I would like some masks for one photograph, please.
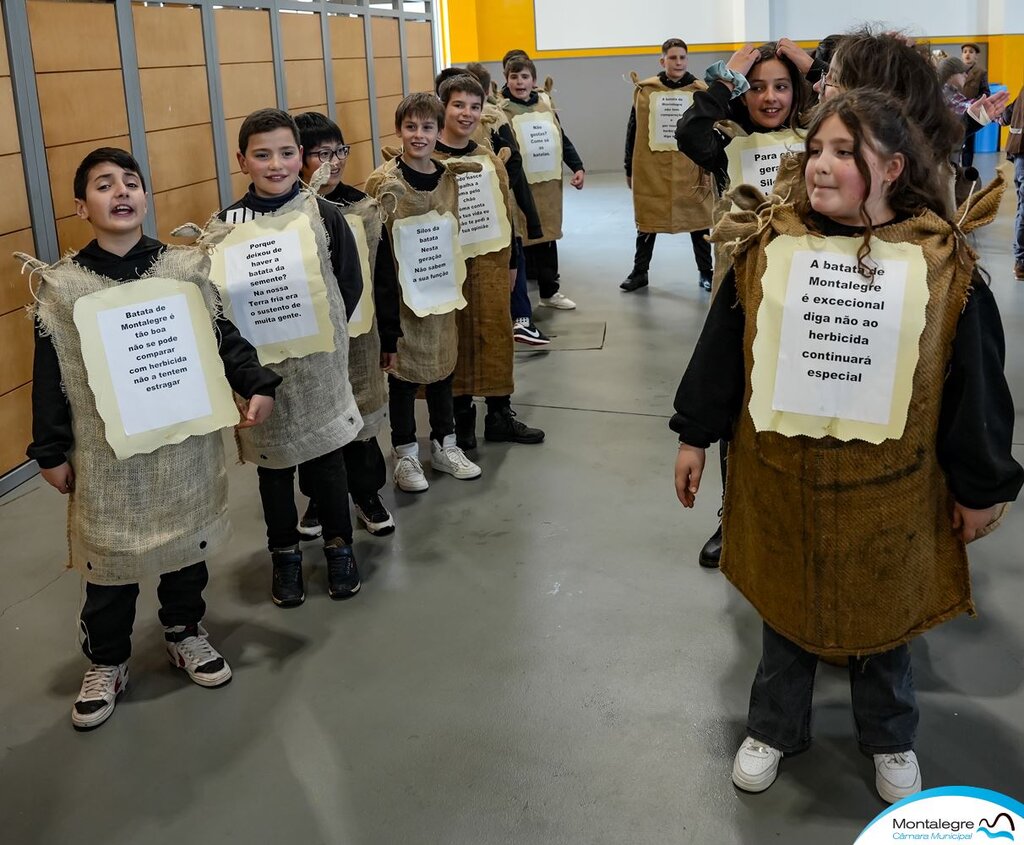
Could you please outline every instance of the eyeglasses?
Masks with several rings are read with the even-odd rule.
[[[314,156],[322,163],[327,163],[334,159],[341,161],[348,157],[351,148],[350,145],[342,145],[335,148],[327,148],[308,151],[305,156]]]

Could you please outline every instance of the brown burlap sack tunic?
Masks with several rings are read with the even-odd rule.
[[[735,255],[738,300],[745,314],[744,338],[746,382],[743,409],[730,445],[724,512],[722,572],[754,606],[769,626],[808,651],[824,656],[865,655],[889,650],[934,626],[964,612],[974,613],[965,547],[952,528],[953,500],[937,458],[935,441],[944,382],[958,320],[967,298],[976,258],[961,232],[931,212],[874,230],[876,239],[921,244],[926,261],[929,298],[904,436],[878,444],[829,438],[786,437],[774,432],[756,432],[750,413],[752,350],[766,264],[765,247],[779,235],[805,236],[807,229],[790,205],[773,205],[755,224],[731,229],[747,242]],[[965,232],[991,219],[998,205],[998,192],[978,205],[964,226]]]
[[[514,391],[513,366],[514,343],[509,305],[509,265],[511,249],[509,245],[500,250],[468,259],[466,263],[467,273],[463,293],[468,303],[467,307],[457,312],[458,354],[453,385],[453,395],[490,396],[510,396]],[[511,199],[507,172],[502,159],[483,147],[479,147],[469,155],[451,160],[471,160],[475,157],[488,157],[495,166],[505,210],[509,213]],[[434,156],[442,162],[450,157],[438,151]]]
[[[659,91],[691,93],[708,89],[706,84],[698,80],[686,87],[669,88],[656,76],[638,82],[634,73],[635,90],[634,97],[637,136],[633,151],[632,168],[632,189],[635,217],[638,231],[646,233],[678,233],[704,230],[711,228],[714,199],[714,188],[712,175],[679,151],[651,151],[649,126],[652,94]]]
[[[563,181],[561,175],[556,179],[531,183],[529,187],[533,196],[543,231],[542,237],[535,239],[526,238],[527,227],[525,216],[515,203],[513,210],[515,232],[522,237],[523,246],[559,240],[562,236],[563,198]],[[537,112],[551,112],[560,130],[560,123],[549,96],[542,91],[536,104],[529,106],[514,102],[506,98],[501,98],[497,104],[504,112],[509,121],[516,115]]]
[[[458,337],[455,312],[418,318],[403,300],[400,305],[400,322],[403,335],[398,342],[398,362],[394,376],[408,382],[425,385],[445,379],[455,369],[458,351]],[[385,225],[393,242],[393,221],[434,211],[442,214],[448,212],[458,217],[458,189],[455,174],[465,166],[456,161],[446,163],[444,173],[437,188],[429,192],[417,191],[405,182],[396,156],[387,161],[370,174],[365,184],[365,191],[377,200],[386,213]],[[386,156],[395,155],[396,150],[384,150]]]
[[[68,497],[69,566],[77,569],[89,583],[104,585],[135,584],[145,576],[174,571],[206,559],[221,549],[231,535],[227,514],[227,480],[221,432],[189,437],[180,443],[118,460],[105,437],[105,425],[99,414],[82,355],[80,337],[73,318],[74,304],[83,297],[122,284],[74,264],[73,254],[37,271],[40,282],[33,313],[55,348],[72,419],[73,445],[67,457],[75,472],[75,487]],[[196,285],[202,293],[214,332],[219,306],[217,295],[209,281],[209,259],[203,249],[169,246],[142,278],[154,277],[174,279]]]
[[[321,217],[316,194],[304,187],[297,196],[266,217],[280,216],[296,211],[303,211],[309,218],[316,242],[334,333],[334,351],[316,353],[275,363],[271,367],[284,379],[277,389],[274,411],[262,425],[237,430],[240,460],[273,469],[288,468],[332,452],[355,439],[363,424],[348,376],[349,340],[345,305],[331,264],[326,230]],[[231,230],[231,225],[215,220],[210,222],[201,242],[214,246]]]
[[[489,100],[484,100],[481,119],[471,137],[474,142],[490,151],[494,152],[491,134],[497,131],[504,125],[508,125],[509,121],[503,110]]]

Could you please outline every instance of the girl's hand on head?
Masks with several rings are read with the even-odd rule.
[[[978,510],[968,508],[955,501],[953,512],[953,525],[954,533],[962,539],[964,543],[970,543],[976,538],[978,531],[988,526],[999,514],[1002,505],[997,504],[989,508]]]
[[[46,482],[59,492],[63,494],[68,494],[74,490],[75,474],[69,462],[66,461],[57,467],[45,469],[40,468],[40,473]]]
[[[811,68],[813,64],[813,59],[808,53],[789,38],[781,38],[778,42],[776,54],[780,59],[785,58],[790,60],[797,68],[802,75],[805,75]]]
[[[760,56],[760,52],[757,47],[750,45],[746,45],[735,52],[729,60],[727,64],[728,69],[746,76],[749,72]]]
[[[699,488],[706,458],[704,449],[681,443],[679,449],[675,466],[675,485],[677,497],[685,508],[692,508]]]

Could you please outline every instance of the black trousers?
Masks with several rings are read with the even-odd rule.
[[[362,503],[376,494],[382,489],[386,481],[387,473],[385,460],[376,437],[371,439],[353,441],[342,448],[349,494],[356,503]],[[298,469],[299,489],[302,494],[315,501],[312,491],[308,472],[304,465],[300,465]]]
[[[962,149],[961,158],[961,165],[965,168],[972,166],[975,153],[975,146],[976,138],[975,134],[970,134],[965,137]]]
[[[647,274],[653,255],[656,233],[649,233],[637,232],[634,266],[629,278],[634,278]],[[709,234],[709,230],[700,230],[689,233],[691,238],[695,260],[701,276],[711,276],[713,271],[711,244],[704,238]]]
[[[299,465],[301,482],[305,485],[304,492],[316,502],[325,542],[340,538],[346,545],[352,543],[352,527],[348,501],[348,489],[343,447]],[[297,529],[299,517],[295,503],[294,483],[296,468],[272,469],[258,467],[259,486],[267,530],[268,548],[272,550],[292,547],[300,542],[301,536]]]
[[[537,280],[540,298],[549,298],[559,291],[560,286],[557,280],[559,275],[558,263],[557,240],[525,246],[523,248],[526,261],[527,278]]]
[[[398,447],[416,442],[415,402],[420,385],[399,379],[389,373],[389,406],[392,440],[393,446]],[[429,420],[431,428],[430,438],[441,442],[447,436],[455,433],[454,414],[454,404],[452,390],[454,372],[444,379],[425,385],[425,389]]]
[[[101,665],[117,665],[127,661],[131,654],[131,638],[135,618],[139,584],[131,584],[111,586],[87,583],[85,602],[80,615],[80,626],[84,639],[81,650],[91,662]],[[160,604],[159,617],[162,626],[171,627],[197,625],[205,615],[206,607],[202,594],[208,582],[208,572],[205,560],[176,571],[161,575],[157,591]]]
[[[510,396],[495,396],[493,397],[484,397],[488,414],[503,410],[505,408],[510,406]],[[473,397],[469,395],[454,396],[454,408],[456,413],[463,413],[469,410],[472,405]]]

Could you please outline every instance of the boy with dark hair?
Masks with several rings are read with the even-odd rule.
[[[350,336],[349,357],[349,377],[364,424],[358,436],[343,448],[348,488],[358,518],[372,535],[385,535],[394,532],[395,522],[378,494],[386,482],[386,463],[377,440],[377,434],[386,418],[387,398],[385,371],[394,365],[397,338],[400,334],[398,323],[398,287],[386,289],[364,277],[363,284],[371,286],[374,315],[365,333]],[[372,277],[373,257],[381,247],[380,228],[376,205],[364,192],[341,181],[350,149],[344,142],[341,127],[326,116],[315,111],[295,115],[303,150],[302,180],[309,185],[320,167],[329,164],[329,177],[318,189],[322,197],[340,206],[344,216],[359,215],[360,223],[350,222],[354,237],[364,237]],[[315,499],[311,499],[299,526],[300,533],[309,538],[319,537],[322,530],[317,515]],[[382,349],[378,327],[385,324],[390,348]],[[308,495],[308,482],[301,466],[299,473],[299,488]]]
[[[967,69],[966,79],[961,89],[964,96],[969,100],[973,101],[983,96],[988,97],[991,93],[987,71],[983,65],[978,61],[981,51],[980,46],[975,43],[966,43],[961,46],[961,58]],[[964,168],[972,166],[975,152],[975,133],[966,133],[962,149],[961,164]]]
[[[329,350],[287,357],[274,365],[284,378],[273,423],[256,430],[240,433],[240,457],[256,464],[273,567],[272,599],[280,607],[300,606],[305,598],[294,486],[296,467],[300,468],[307,490],[317,505],[324,543],[329,597],[338,600],[353,597],[361,587],[354,551],[343,448],[359,433],[363,423],[348,379],[348,322],[359,301],[363,285],[355,241],[338,207],[302,188],[298,178],[303,160],[299,131],[292,116],[278,109],[261,109],[249,115],[240,127],[237,157],[242,171],[252,179],[248,193],[217,216],[236,226],[260,219],[261,226],[252,238],[275,234],[273,217],[290,218],[300,212],[314,241],[329,314]],[[284,278],[285,287],[299,280]]]
[[[536,91],[536,67],[532,61],[522,56],[512,56],[505,65],[506,86],[502,89],[503,98],[499,104],[512,124],[524,162],[524,168],[540,217],[543,234],[540,238],[526,238],[524,246],[528,277],[537,279],[540,295],[540,306],[572,311],[577,305],[560,291],[557,248],[557,241],[562,235],[562,162],[574,173],[569,183],[576,189],[583,189],[585,174],[583,163],[572,143],[562,129],[547,92]],[[517,231],[525,231],[517,215]]]
[[[77,302],[130,283],[146,286],[150,278],[196,284],[205,300],[210,322],[192,324],[196,336],[208,333],[218,349],[230,387],[246,400],[242,426],[258,425],[270,414],[280,377],[259,365],[255,351],[228,320],[217,318],[216,297],[208,278],[209,261],[203,249],[167,246],[142,234],[148,201],[140,166],[127,151],[100,147],[82,159],[74,178],[76,215],[91,225],[95,238],[81,250],[40,271],[33,387],[33,441],[27,455],[37,461],[45,481],[69,498],[68,533],[72,564],[86,579],[85,599],[80,618],[84,652],[91,662],[72,712],[73,726],[84,731],[100,726],[109,717],[126,685],[139,579],[148,574],[159,574],[160,613],[169,661],[202,687],[217,687],[231,679],[231,668],[209,642],[201,623],[205,609],[202,593],[209,579],[205,559],[227,541],[226,472],[220,431],[177,439],[173,432],[157,450],[118,458],[108,441],[106,427],[89,386],[82,340],[74,317]]]
[[[660,62],[662,70],[657,76],[639,81],[634,73],[635,93],[627,127],[625,153],[626,182],[632,191],[637,232],[633,269],[619,287],[627,293],[648,286],[648,273],[657,233],[689,232],[698,269],[700,286],[709,292],[712,287],[712,257],[710,244],[707,240],[712,220],[713,190],[709,174],[680,152],[674,138],[675,123],[692,103],[692,92],[708,87],[687,71],[689,49],[681,38],[669,38],[662,46]]]
[[[378,283],[401,284],[402,296],[400,315],[402,337],[397,341],[398,362],[389,375],[389,404],[396,487],[406,492],[424,492],[429,486],[418,456],[414,402],[420,387],[424,387],[431,429],[431,462],[434,469],[462,480],[480,477],[481,471],[456,443],[452,387],[459,346],[455,310],[467,306],[461,290],[466,271],[458,242],[458,187],[455,174],[477,168],[451,163],[443,165],[432,158],[444,112],[434,93],[415,93],[402,100],[395,114],[395,129],[402,142],[402,153],[375,170],[366,181],[366,192],[380,201],[387,196],[385,224],[393,258],[389,263],[379,251],[374,274]]]

